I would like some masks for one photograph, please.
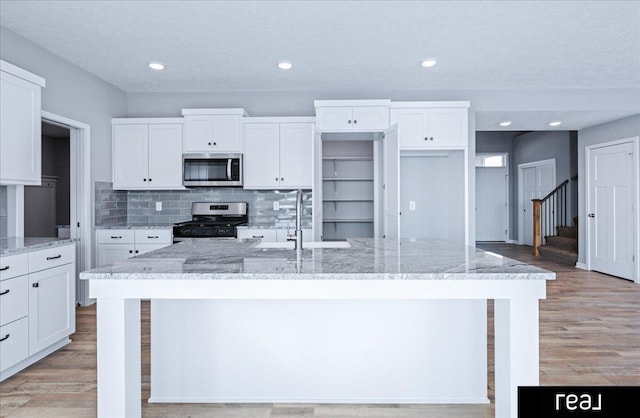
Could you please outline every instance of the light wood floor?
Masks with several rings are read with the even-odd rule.
[[[640,286],[628,281],[593,272],[588,272],[536,258],[529,254],[530,248],[507,244],[484,244],[482,248],[557,272],[557,280],[548,283],[548,297],[540,303],[540,381],[542,385],[640,385]],[[77,332],[72,336],[73,342],[45,359],[0,384],[0,417],[61,417],[68,418],[96,416],[96,367],[95,306],[77,308]],[[148,305],[143,303],[143,417],[262,417],[266,418],[295,417],[370,417],[407,418],[411,417],[474,418],[493,417],[493,405],[372,405],[206,404],[193,405],[179,404],[146,404],[149,393],[149,366]],[[492,336],[489,332],[489,396],[493,401]],[[489,319],[493,307],[489,304]]]

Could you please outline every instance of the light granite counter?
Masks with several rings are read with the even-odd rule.
[[[300,258],[292,249],[258,248],[260,240],[226,239],[199,240],[186,241],[117,263],[113,266],[96,269],[81,273],[81,279],[146,279],[150,280],[173,279],[230,280],[280,279],[293,280],[412,280],[550,280],[555,279],[555,273],[489,252],[444,241],[423,240],[415,241],[404,240],[400,241],[379,239],[350,239],[351,248],[316,248],[303,250]]]
[[[97,226],[95,228],[96,230],[107,229],[138,229],[142,230],[149,229],[172,229],[174,225],[170,224],[153,224],[145,225],[123,224],[117,224],[113,225]]]
[[[34,251],[56,246],[66,245],[77,241],[77,239],[53,237],[9,237],[0,239],[0,255],[10,255]]]
[[[546,280],[554,280],[554,273],[492,253],[443,241],[425,240],[350,239],[350,248],[317,248],[298,251],[263,247],[259,240],[215,239],[186,241],[114,264],[80,273],[81,279],[90,280],[90,296],[97,299],[98,417],[141,417],[140,299],[151,299],[151,349],[152,353],[150,402],[417,403],[489,403],[487,388],[487,300],[494,302],[495,384],[496,417],[517,418],[517,387],[539,385],[538,302],[546,297]]]

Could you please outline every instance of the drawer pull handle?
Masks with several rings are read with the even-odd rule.
[[[6,289],[6,290],[0,293],[0,296],[7,294],[10,292],[10,289]]]
[[[37,282],[35,283],[33,283],[32,286],[34,288],[39,288],[39,283]]]
[[[111,239],[120,239],[123,237],[121,236],[110,236]]]
[[[7,340],[10,336],[10,334],[6,334],[3,338],[0,339],[0,342]]]
[[[61,258],[63,256],[60,254],[56,256],[47,257],[46,260],[52,260]]]
[[[147,236],[148,239],[157,239],[160,237],[158,236]]]
[[[7,266],[0,268],[0,271],[5,271],[9,269],[10,267],[8,264]]]
[[[264,238],[264,235],[253,235],[252,237],[255,239],[262,238],[260,239]]]

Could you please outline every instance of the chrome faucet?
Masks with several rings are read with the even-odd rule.
[[[296,227],[294,235],[288,235],[287,238],[288,241],[295,241],[295,245],[294,250],[298,251],[302,250],[302,230],[301,226],[302,210],[302,203],[303,193],[301,189],[298,188],[296,198]]]

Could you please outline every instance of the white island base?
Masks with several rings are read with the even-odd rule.
[[[487,403],[487,345],[486,300],[390,301],[342,300],[221,300],[153,300],[151,308],[151,402],[282,403]]]

